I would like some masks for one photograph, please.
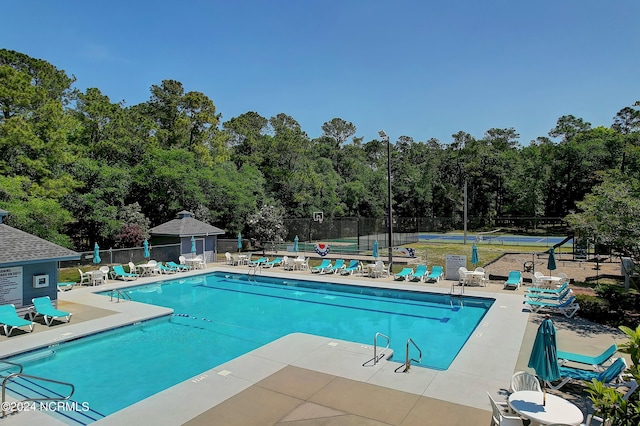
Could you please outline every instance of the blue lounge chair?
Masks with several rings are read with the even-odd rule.
[[[138,274],[125,271],[122,265],[114,265],[113,268],[112,274],[112,278],[126,280],[134,280],[138,278]]]
[[[336,273],[341,270],[345,268],[345,263],[344,259],[337,259],[335,263],[336,264],[330,265],[322,271],[320,272],[323,273]]]
[[[320,265],[311,268],[311,272],[314,273],[320,273],[325,269],[331,266],[331,261],[328,259],[323,259],[320,264]]]
[[[282,257],[277,257],[273,259],[273,260],[265,262],[262,265],[263,268],[271,268],[275,266],[279,266],[282,263],[283,259]]]
[[[518,289],[520,286],[523,280],[522,281],[522,276],[520,271],[510,271],[507,279],[504,284],[505,289],[509,288]]]
[[[576,301],[575,296],[571,296],[561,303],[545,301],[527,300],[526,299],[524,303],[529,306],[529,308],[532,312],[536,313],[541,310],[545,310],[550,311],[553,313],[557,312],[562,313],[565,317],[570,318],[579,310],[580,306]]]
[[[414,273],[409,276],[409,280],[414,281],[424,281],[425,277],[426,276],[428,272],[427,267],[426,265],[418,265],[416,268]]]
[[[612,359],[613,355],[617,352],[617,344],[613,344],[598,356],[592,356],[562,351],[558,350],[556,355],[561,363],[570,362],[589,365],[595,368],[596,370],[601,371],[605,369],[604,364]]]
[[[428,282],[430,281],[439,282],[439,281],[443,274],[443,270],[442,266],[433,266],[430,274],[425,277],[425,281]]]
[[[568,288],[568,283],[564,282],[560,287],[554,288],[529,287],[528,290],[528,294],[536,293],[549,294],[558,294],[562,292]]]
[[[3,327],[5,332],[5,336],[9,337],[14,329],[18,327],[29,326],[29,332],[33,331],[34,323],[18,316],[15,305],[11,304],[7,304],[5,305],[0,305],[0,323]]]
[[[585,381],[590,382],[594,379],[605,384],[606,386],[615,387],[625,386],[629,389],[623,397],[626,401],[639,385],[635,379],[626,382],[622,375],[627,367],[626,361],[621,357],[615,360],[606,370],[600,372],[569,367],[559,366],[560,376],[560,382],[556,385],[546,382],[549,387],[555,390],[559,389],[571,381]]]
[[[346,275],[353,275],[353,273],[359,269],[359,261],[357,260],[351,260],[347,267],[342,269],[339,274]]]
[[[55,309],[49,297],[50,296],[45,296],[32,299],[33,305],[28,312],[32,321],[38,316],[43,316],[46,325],[50,326],[55,319],[59,319],[66,318],[66,322],[70,322],[72,314],[68,312]]]
[[[413,268],[411,268],[405,267],[398,273],[394,275],[394,279],[397,280],[408,280],[409,278],[414,272]]]

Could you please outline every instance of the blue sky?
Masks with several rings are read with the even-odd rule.
[[[447,144],[455,132],[464,131],[480,139],[489,128],[516,128],[523,146],[539,136],[546,136],[561,116],[571,114],[595,125],[610,126],[616,112],[640,99],[640,2],[636,0],[484,0],[416,1],[340,0],[212,0],[150,1],[23,0],[4,2],[0,45],[49,62],[77,78],[76,88],[97,87],[114,102],[123,101],[128,107],[149,100],[151,86],[165,79],[179,80],[187,91],[200,91],[210,98],[225,121],[252,110],[267,118],[282,113],[292,116],[312,138],[320,136],[322,124],[336,117],[352,122],[365,142],[377,137],[377,130],[384,128],[393,141],[404,134],[422,142],[434,137]]]

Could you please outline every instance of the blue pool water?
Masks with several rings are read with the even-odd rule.
[[[258,277],[249,281],[246,275],[214,273],[126,289],[133,300],[173,308],[174,315],[114,330],[17,357],[14,361],[24,363],[25,373],[72,382],[76,387],[73,400],[90,403],[91,409],[107,415],[292,332],[302,332],[372,345],[376,331],[390,337],[395,359],[404,361],[406,340],[410,338],[422,349],[422,366],[439,369],[448,367],[492,304],[493,299],[451,297],[444,295],[350,286],[280,278]]]

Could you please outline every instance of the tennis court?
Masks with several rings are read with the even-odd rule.
[[[466,238],[468,242],[473,242],[489,244],[526,245],[554,246],[563,242],[562,246],[571,246],[573,243],[573,238],[558,236],[526,236],[501,234],[497,233],[468,233]],[[464,234],[456,233],[436,234],[438,233],[421,233],[419,237],[421,241],[454,243],[457,242],[461,243],[464,242]]]

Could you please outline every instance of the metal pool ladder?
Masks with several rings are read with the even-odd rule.
[[[125,300],[125,299],[130,301],[132,300],[129,294],[125,292],[123,292],[117,289],[114,289],[110,291],[110,301],[114,301],[114,297],[117,299],[115,303],[119,303],[121,299]]]
[[[410,368],[411,362],[412,361],[419,363],[421,362],[422,356],[422,352],[421,350],[411,338],[410,337],[407,341],[406,346],[406,357],[405,364],[401,365],[397,368],[396,368],[395,372],[397,372],[404,367],[404,370],[400,371],[402,372],[408,372]],[[417,349],[419,353],[419,357],[417,360],[409,357],[409,345],[410,343]]]
[[[6,415],[6,409],[8,405],[6,403],[6,386],[8,381],[13,381],[18,378],[24,378],[48,382],[70,387],[71,389],[70,393],[66,396],[43,397],[35,398],[30,398],[28,397],[19,402],[36,401],[44,402],[47,401],[52,401],[69,400],[75,391],[74,385],[70,383],[55,380],[23,373],[23,365],[3,360],[0,360],[0,362],[14,366],[19,367],[19,371],[16,373],[12,373],[5,377],[2,382],[2,418]]]
[[[376,365],[378,361],[384,357],[385,353],[386,350],[389,349],[390,345],[390,338],[387,336],[379,332],[377,332],[374,337],[374,346],[373,344],[374,349],[373,358],[363,363],[363,366],[365,366],[371,362],[373,361],[373,365]],[[386,339],[387,343],[386,346],[378,356],[377,353],[377,345],[378,337],[382,337],[382,338]]]

